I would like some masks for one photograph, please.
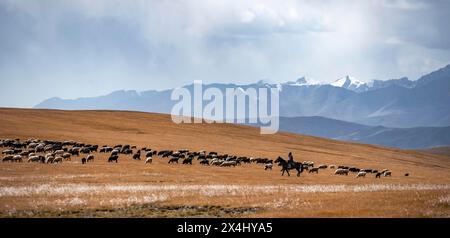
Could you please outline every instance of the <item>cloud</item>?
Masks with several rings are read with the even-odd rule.
[[[384,7],[397,9],[404,10],[418,10],[426,8],[428,6],[426,2],[421,0],[377,0],[373,1],[376,3],[378,2],[384,6]]]
[[[179,86],[194,81],[248,83],[264,78],[276,81],[292,80],[303,75],[311,76],[322,82],[329,82],[349,73],[364,81],[376,78],[382,79],[407,76],[413,79],[418,78],[426,70],[430,70],[450,62],[450,34],[447,28],[450,5],[448,1],[399,0],[395,1],[333,1],[289,0],[283,1],[269,0],[235,1],[231,0],[211,1],[151,1],[87,0],[69,1],[47,0],[2,0],[0,4],[0,28],[2,35],[0,39],[0,66],[2,89],[0,93],[0,104],[32,106],[40,100],[54,96],[70,98],[103,94],[119,89],[159,89]],[[23,85],[34,85],[24,90]]]

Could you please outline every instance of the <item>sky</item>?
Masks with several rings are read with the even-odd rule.
[[[199,80],[208,83],[216,82],[245,83],[256,82],[262,79],[272,82],[286,82],[305,76],[320,82],[331,82],[346,75],[350,75],[362,81],[407,77],[413,80],[450,63],[450,33],[448,26],[450,15],[450,1],[438,0],[346,0],[290,0],[246,1],[222,0],[208,1],[188,0],[184,1],[144,0],[135,1],[99,0],[0,0],[0,107],[31,107],[50,97],[73,98],[104,95],[116,90],[131,89],[140,91],[178,87]]]

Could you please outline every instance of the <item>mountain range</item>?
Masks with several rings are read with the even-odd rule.
[[[390,128],[382,126],[370,126],[316,116],[314,117],[280,117],[280,130],[295,133],[346,141],[350,141],[359,143],[380,145],[390,147],[396,147],[406,149],[412,149],[429,148],[450,145],[450,126],[444,127],[426,127],[404,128]]]
[[[328,84],[314,82],[308,78],[302,77],[296,80],[283,83],[269,83],[261,80],[256,83],[244,85],[214,83],[203,86],[204,90],[210,87],[219,88],[223,93],[228,87],[245,89],[252,87],[265,87],[270,88],[277,87],[280,92],[280,128],[287,131],[338,139],[406,148],[422,148],[450,144],[445,138],[450,122],[450,108],[448,104],[450,100],[450,65],[425,75],[414,81],[404,78],[385,80],[374,80],[368,83],[360,81],[350,76],[346,76]],[[51,98],[38,104],[34,108],[63,109],[71,110],[82,109],[95,109],[128,110],[164,113],[169,113],[176,102],[170,100],[172,89],[159,91],[153,90],[139,92],[132,90],[119,90],[105,96],[74,99]],[[330,133],[342,127],[343,123],[350,123],[352,129],[347,133]],[[316,119],[318,121],[306,124],[306,118]],[[334,123],[319,123],[321,119],[334,121]],[[193,84],[184,87],[193,92]],[[318,128],[316,131],[305,131],[309,128]],[[309,125],[308,128],[299,129],[303,125]],[[425,138],[430,138],[425,142]]]

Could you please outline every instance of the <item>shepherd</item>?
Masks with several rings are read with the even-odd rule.
[[[293,158],[292,152],[289,152],[288,157],[288,167],[289,169],[294,168],[295,164],[295,162]]]

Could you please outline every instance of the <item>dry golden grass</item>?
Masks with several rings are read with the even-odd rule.
[[[450,158],[443,155],[343,142],[314,137],[283,133],[272,135],[260,135],[258,128],[225,124],[173,124],[168,115],[134,112],[110,111],[73,111],[14,109],[0,109],[0,138],[75,140],[100,145],[131,144],[140,147],[146,146],[156,150],[177,149],[203,150],[246,156],[275,158],[280,155],[285,157],[290,150],[297,161],[310,160],[318,164],[329,164],[355,166],[363,168],[390,169],[394,175],[389,178],[376,179],[370,174],[365,178],[356,179],[353,174],[346,176],[335,176],[331,169],[321,170],[318,175],[303,173],[300,178],[281,176],[278,166],[272,171],[266,171],[259,165],[252,164],[234,168],[203,166],[194,161],[194,165],[167,165],[167,159],[155,157],[152,165],[145,165],[143,161],[133,161],[130,156],[121,155],[118,165],[106,163],[106,154],[97,154],[94,163],[83,165],[77,159],[57,165],[18,163],[0,163],[0,216],[148,216],[242,216],[265,217],[450,217]],[[410,177],[402,176],[408,172]]]

